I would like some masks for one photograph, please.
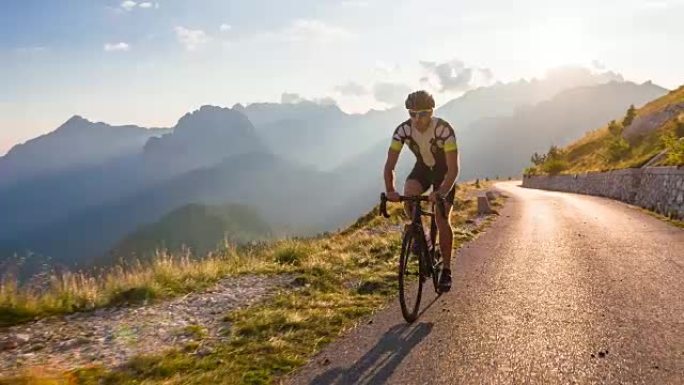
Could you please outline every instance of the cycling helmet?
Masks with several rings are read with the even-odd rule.
[[[409,94],[405,102],[406,109],[413,110],[421,110],[434,109],[435,105],[435,102],[431,94],[423,90],[420,90]]]

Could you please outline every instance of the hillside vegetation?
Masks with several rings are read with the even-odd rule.
[[[662,97],[654,100],[640,108],[630,107],[623,116],[610,122],[604,126],[587,133],[581,138],[563,149],[553,145],[546,154],[535,153],[531,159],[533,165],[525,170],[525,174],[549,174],[591,172],[641,167],[651,161],[653,166],[679,166],[684,165],[684,105],[684,85]],[[666,150],[665,155],[656,159],[652,158]]]

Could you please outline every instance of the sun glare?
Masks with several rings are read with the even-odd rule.
[[[592,62],[596,57],[592,51],[590,46],[584,38],[581,27],[579,24],[568,21],[552,21],[545,23],[531,26],[527,31],[526,48],[526,54],[521,55],[529,58],[533,67],[537,68],[538,72],[544,72],[556,67],[573,64],[587,64]]]

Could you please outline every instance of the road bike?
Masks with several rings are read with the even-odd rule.
[[[399,299],[403,316],[406,321],[410,323],[416,320],[418,315],[424,282],[431,278],[436,293],[440,296],[439,279],[443,263],[441,253],[437,239],[436,215],[446,216],[444,202],[444,198],[438,198],[437,204],[432,204],[432,212],[423,210],[421,203],[428,202],[428,196],[400,196],[400,202],[409,202],[411,206],[412,220],[410,224],[406,224],[404,228],[400,258],[398,278],[399,282]],[[381,193],[380,214],[388,219],[387,206],[388,199],[385,193]],[[429,233],[424,230],[422,217],[430,217]]]

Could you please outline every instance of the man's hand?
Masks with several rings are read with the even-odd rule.
[[[430,202],[435,203],[437,203],[438,199],[444,199],[444,198],[446,195],[437,190],[438,191],[433,191],[430,193],[428,198]]]
[[[388,191],[386,194],[388,200],[392,202],[399,202],[400,200],[400,195],[398,192],[393,190],[394,191]]]
[[[433,203],[437,203],[437,201],[440,196],[438,192],[436,191],[432,191],[429,195],[428,200]]]

